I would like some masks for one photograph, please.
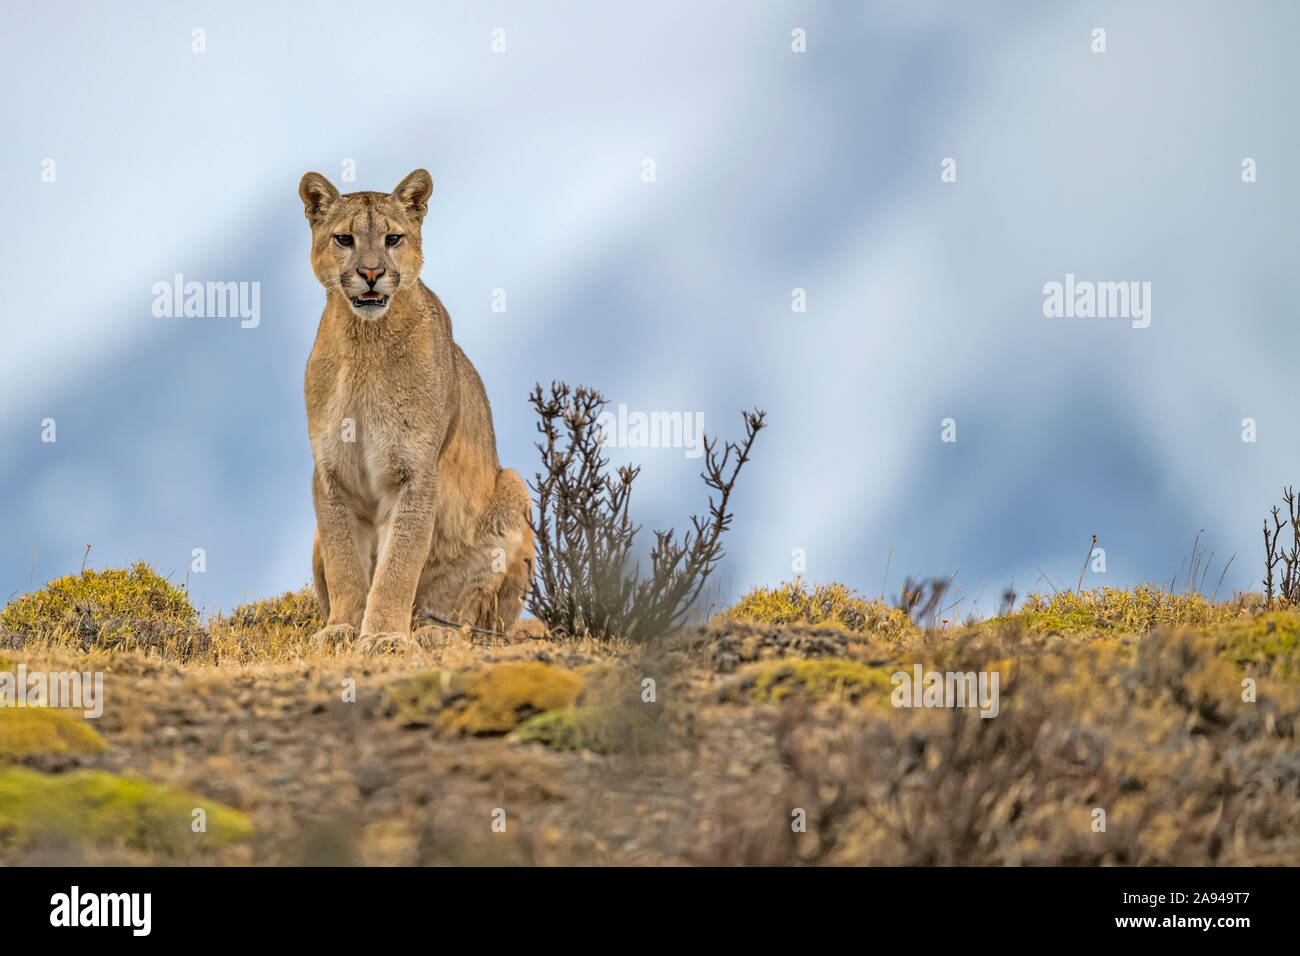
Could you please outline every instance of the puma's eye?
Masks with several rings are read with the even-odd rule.
[[[386,246],[393,247],[399,243],[403,237],[401,234],[390,234],[385,237]]]
[[[342,247],[351,247],[354,241],[352,236],[347,234],[339,234],[334,236],[335,241]]]

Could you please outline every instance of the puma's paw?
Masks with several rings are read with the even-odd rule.
[[[374,633],[363,634],[357,645],[357,651],[368,654],[393,654],[405,652],[414,646],[411,638],[406,634],[395,632],[378,632]]]
[[[312,636],[312,646],[319,650],[337,649],[351,644],[358,636],[358,630],[354,625],[343,623],[338,623],[324,626]]]

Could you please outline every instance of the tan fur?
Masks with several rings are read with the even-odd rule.
[[[316,589],[327,624],[317,636],[322,641],[348,640],[357,635],[372,649],[409,640],[413,612],[504,631],[517,622],[532,575],[534,542],[528,519],[531,503],[525,484],[515,471],[499,467],[490,405],[478,374],[452,338],[450,318],[439,300],[419,279],[422,262],[420,229],[433,183],[423,169],[413,172],[389,194],[362,192],[342,195],[320,174],[308,172],[299,187],[312,232],[312,267],[328,296],[305,376],[307,417],[315,464],[312,486],[318,526],[312,554]],[[387,295],[386,303],[370,304],[361,296]]]

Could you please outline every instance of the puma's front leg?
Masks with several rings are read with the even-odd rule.
[[[433,528],[434,504],[437,488],[437,475],[431,470],[418,478],[412,478],[401,485],[389,516],[386,540],[383,544],[361,627],[363,648],[376,649],[409,643],[410,626],[416,590],[431,544]]]
[[[329,614],[326,626],[315,636],[318,641],[333,643],[355,636],[357,628],[361,625],[365,608],[368,583],[366,571],[362,565],[356,542],[356,518],[342,488],[318,467],[313,474],[312,487],[329,601]]]

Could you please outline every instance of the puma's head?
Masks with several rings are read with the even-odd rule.
[[[421,226],[433,186],[429,172],[419,168],[403,179],[391,193],[359,192],[343,195],[320,173],[308,172],[301,179],[299,191],[312,232],[312,264],[314,273],[325,288],[342,296],[358,318],[371,321],[383,316],[400,290],[417,282],[422,265]]]

